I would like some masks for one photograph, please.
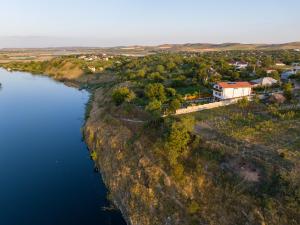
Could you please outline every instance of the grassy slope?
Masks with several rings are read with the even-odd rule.
[[[257,105],[241,108],[234,106],[196,113],[195,116],[197,120],[194,133],[194,140],[190,143],[188,151],[183,154],[180,160],[184,168],[184,176],[179,178],[170,169],[164,153],[163,139],[160,130],[149,127],[145,127],[143,123],[125,120],[130,119],[138,121],[148,120],[148,115],[132,105],[114,106],[111,101],[111,90],[117,82],[114,77],[109,75],[82,75],[69,78],[83,84],[87,84],[94,89],[94,99],[84,131],[89,148],[96,153],[96,161],[100,168],[105,181],[110,191],[114,201],[122,211],[128,221],[133,224],[297,224],[300,219],[297,211],[299,207],[299,143],[300,121],[299,112],[292,118],[280,118],[272,113],[263,105]],[[24,67],[20,70],[51,71],[55,78],[64,78],[63,72],[72,69],[65,63],[59,63],[55,70],[46,66],[33,68]]]
[[[178,178],[170,168],[165,156],[162,136],[160,130],[147,127],[138,122],[123,120],[127,118],[140,121],[147,119],[147,115],[130,105],[125,105],[118,107],[111,104],[110,95],[111,88],[105,89],[101,88],[97,90],[93,108],[85,128],[86,140],[91,150],[96,152],[98,157],[96,161],[100,167],[106,183],[110,190],[114,200],[130,223],[135,224],[282,224],[297,224],[300,218],[298,213],[299,205],[299,163],[300,159],[299,150],[300,116],[299,110],[292,118],[285,112],[281,112],[282,118],[272,112],[264,104],[254,104],[244,108],[233,106],[195,113],[197,121],[194,133],[195,140],[190,143],[189,150],[183,154],[180,160],[184,168],[184,176]]]

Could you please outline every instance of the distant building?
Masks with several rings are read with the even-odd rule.
[[[231,99],[235,98],[246,97],[251,95],[252,87],[251,83],[247,82],[220,82],[214,85],[213,95],[216,99],[221,100]]]
[[[244,69],[246,69],[247,68],[249,64],[245,62],[234,61],[234,62],[229,63],[229,65],[233,66],[237,69],[239,70]]]
[[[294,64],[293,68],[290,70],[286,71],[281,74],[281,79],[284,80],[288,80],[291,76],[296,74],[299,73],[300,73],[300,66],[295,64]]]
[[[266,72],[268,74],[270,74],[274,72],[277,72],[277,70],[273,69],[267,69]]]
[[[96,68],[91,66],[89,67],[88,67],[91,72],[95,73],[96,72]]]
[[[281,62],[278,62],[274,65],[279,66],[285,66],[287,65]]]
[[[253,85],[253,87],[257,87],[262,86],[266,87],[267,86],[271,86],[278,83],[279,82],[275,79],[271,77],[263,77],[265,78],[255,79],[257,80],[252,80],[251,82]]]
[[[283,80],[287,80],[293,75],[295,75],[295,72],[293,70],[289,70],[284,72],[281,74],[281,79]]]

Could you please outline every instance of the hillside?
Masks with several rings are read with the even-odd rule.
[[[274,44],[253,44],[231,43],[216,44],[204,43],[175,44],[167,44],[155,46],[132,46],[110,47],[105,48],[97,47],[77,47],[43,48],[32,48],[28,49],[12,48],[0,49],[0,62],[6,62],[14,60],[24,60],[23,56],[29,57],[28,61],[29,60],[47,60],[53,57],[64,55],[85,54],[99,54],[101,53],[117,55],[123,54],[128,55],[134,55],[141,56],[155,53],[160,52],[207,52],[212,51],[253,50],[285,50],[300,49],[300,42],[290,42],[292,43]],[[16,58],[21,56],[21,59]],[[35,57],[32,59],[30,57]]]
[[[278,225],[287,224],[298,225],[300,220],[300,172],[299,135],[300,131],[299,90],[293,90],[292,84],[279,84],[274,87],[264,88],[265,91],[279,90],[284,93],[285,101],[280,104],[269,101],[260,101],[256,96],[253,102],[241,101],[236,105],[204,111],[184,116],[172,115],[179,107],[196,103],[185,99],[211,96],[212,84],[219,81],[247,81],[266,76],[266,70],[273,68],[273,72],[268,75],[280,80],[279,73],[285,68],[276,68],[276,62],[284,62],[288,69],[294,62],[300,62],[300,53],[295,51],[275,50],[277,51],[242,51],[195,53],[156,54],[143,57],[134,57],[118,56],[107,60],[99,59],[87,61],[77,56],[58,57],[46,62],[5,63],[4,68],[47,74],[58,80],[71,82],[91,91],[91,98],[86,110],[86,122],[83,128],[84,137],[96,165],[99,169],[110,192],[108,197],[122,212],[128,224],[137,225],[168,224],[173,225],[216,224],[229,225],[236,224],[263,225],[267,224]],[[240,70],[229,64],[232,60],[245,61],[249,63],[247,68]],[[85,70],[93,65],[97,71]],[[81,72],[72,74],[72,69]],[[295,79],[299,79],[299,75],[295,75]],[[263,90],[257,88],[257,93]]]
[[[187,148],[181,152],[176,164],[170,164],[168,157],[168,148],[165,144],[165,125],[152,126],[138,122],[146,119],[145,115],[136,108],[128,106],[116,107],[110,103],[110,89],[101,89],[96,90],[93,106],[84,130],[86,140],[94,156],[95,160],[110,191],[111,198],[125,216],[129,224],[271,224],[298,224],[300,219],[298,211],[299,207],[299,150],[300,115],[298,110],[294,117],[281,119],[271,114],[264,105],[251,104],[245,108],[240,108],[236,106],[193,114],[197,120],[192,126]],[[173,118],[173,124],[185,124],[190,117]],[[183,140],[175,145],[182,145]]]

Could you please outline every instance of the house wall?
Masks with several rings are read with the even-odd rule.
[[[221,99],[226,99],[237,98],[251,95],[251,89],[250,87],[247,87],[243,88],[223,88],[222,92],[214,91],[213,93],[214,97]],[[221,92],[221,96],[219,95]]]

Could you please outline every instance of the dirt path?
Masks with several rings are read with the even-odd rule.
[[[129,122],[136,123],[145,123],[148,121],[137,120],[124,118],[120,118],[121,121]]]

